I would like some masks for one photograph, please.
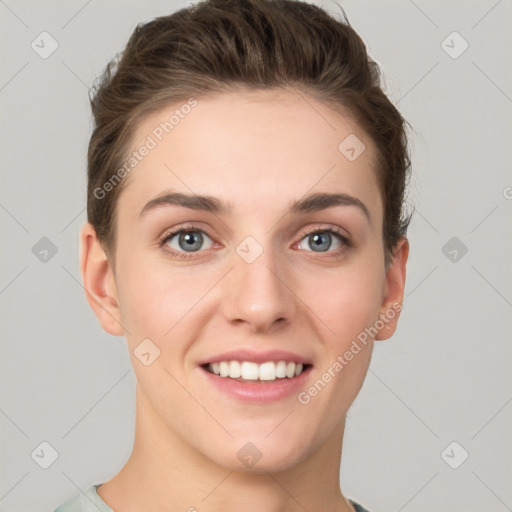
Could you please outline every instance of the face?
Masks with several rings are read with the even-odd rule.
[[[352,120],[311,98],[282,90],[228,93],[197,99],[197,104],[167,133],[158,129],[181,105],[173,105],[145,118],[138,126],[133,151],[152,138],[155,144],[131,171],[118,202],[115,274],[109,268],[103,309],[93,305],[106,331],[126,338],[142,398],[140,405],[159,427],[209,460],[229,468],[241,469],[240,449],[261,453],[256,470],[284,469],[303,461],[335,438],[367,374],[377,325],[377,340],[391,336],[398,317],[397,302],[401,302],[405,275],[406,244],[389,269],[385,269],[382,236],[383,206],[374,167],[375,146]],[[260,355],[263,361],[303,361],[305,373],[273,381],[241,381],[209,373],[202,364],[220,360],[248,362],[244,368],[251,370]],[[355,160],[349,149],[339,143],[355,135],[366,147]],[[217,200],[188,202],[169,194],[208,196]],[[218,366],[234,371],[236,364]],[[243,354],[223,355],[241,349]]]

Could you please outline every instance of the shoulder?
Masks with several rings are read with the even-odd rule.
[[[63,503],[56,509],[52,512],[82,512],[82,509],[80,495],[76,495]]]
[[[353,506],[356,512],[371,512],[368,510],[358,503],[350,499],[349,500],[350,502]]]
[[[93,484],[84,492],[76,495],[70,498],[52,512],[113,512],[111,508],[106,505],[96,492],[96,488],[101,484]]]

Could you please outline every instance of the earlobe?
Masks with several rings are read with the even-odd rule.
[[[379,328],[375,340],[384,340],[390,338],[396,330],[398,321],[400,315],[403,299],[406,276],[406,267],[409,251],[409,244],[407,238],[403,237],[398,241],[393,254],[393,259],[386,272],[386,292],[381,306]]]
[[[112,269],[105,253],[97,237],[96,231],[90,223],[86,223],[82,227],[80,234],[80,269],[87,300],[105,331],[114,336],[124,336],[124,330],[121,324],[121,318],[116,288]]]

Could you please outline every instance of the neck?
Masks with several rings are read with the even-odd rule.
[[[220,511],[243,510],[247,512],[298,512],[321,509],[325,512],[354,512],[353,508],[340,491],[339,478],[345,419],[320,448],[308,454],[297,464],[292,467],[273,471],[257,471],[257,465],[245,472],[221,466],[203,455],[163,424],[137,384],[136,423],[134,446],[129,459],[119,473],[97,488],[99,496],[116,512],[129,512],[141,510],[189,510]]]

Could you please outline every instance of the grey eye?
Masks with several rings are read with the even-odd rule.
[[[314,252],[325,252],[330,249],[334,249],[338,248],[342,244],[338,241],[338,247],[332,247],[333,239],[340,238],[340,236],[336,234],[331,233],[327,231],[317,231],[306,236],[302,240],[307,240],[307,244],[310,249]],[[303,247],[298,246],[302,249]],[[301,240],[300,246],[302,244]]]
[[[170,236],[166,242],[170,247],[178,251],[193,252],[200,250],[206,238],[212,242],[209,236],[198,230],[194,231],[182,231]],[[177,238],[177,246],[171,244],[174,238]]]

